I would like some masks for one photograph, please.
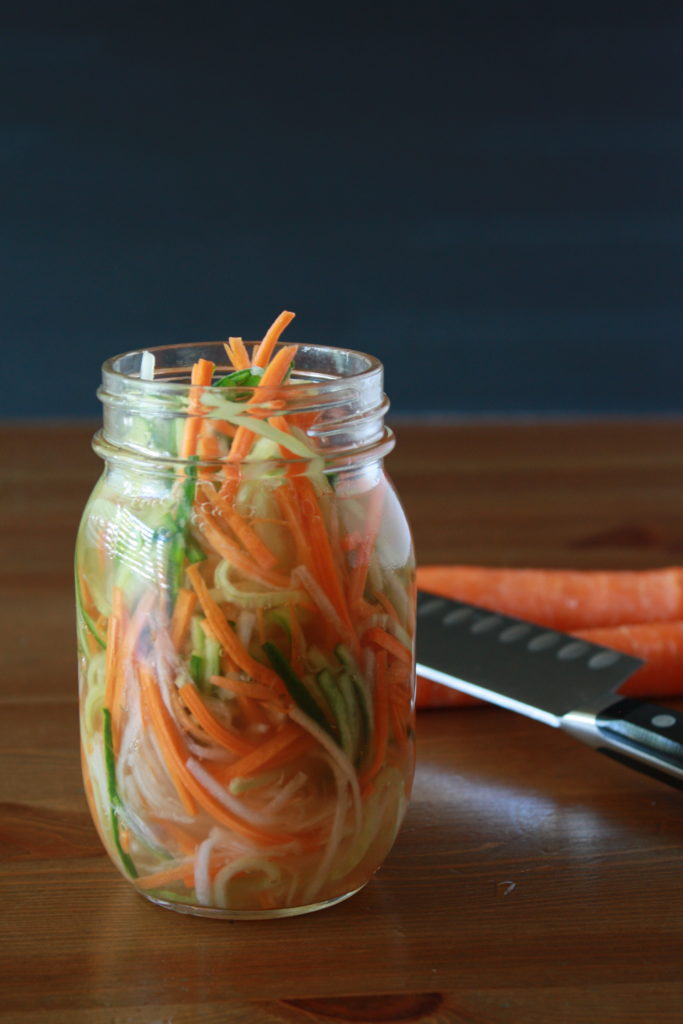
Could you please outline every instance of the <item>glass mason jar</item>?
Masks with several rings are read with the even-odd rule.
[[[262,918],[299,914],[333,904],[357,892],[380,866],[394,842],[409,797],[414,769],[414,555],[407,521],[382,464],[394,441],[384,422],[383,369],[377,360],[361,353],[320,346],[299,346],[291,374],[277,386],[248,372],[229,376],[223,345],[211,342],[127,353],[105,362],[99,395],[104,407],[103,426],[92,442],[106,466],[85,509],[77,540],[76,581],[81,732],[84,783],[93,819],[113,863],[147,899],[176,911],[223,918]],[[208,360],[208,385],[189,373]]]

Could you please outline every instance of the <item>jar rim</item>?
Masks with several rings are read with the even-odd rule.
[[[166,394],[183,395],[191,385],[190,379],[174,380],[172,374],[188,376],[197,358],[207,358],[211,354],[224,356],[220,363],[215,358],[216,372],[234,373],[225,355],[224,342],[215,340],[172,344],[125,351],[108,358],[102,364],[102,378],[113,383],[139,386],[146,390],[161,386]],[[361,384],[376,375],[383,373],[383,365],[377,357],[359,350],[338,346],[297,343],[297,355],[337,358],[336,371],[342,368],[345,372],[325,372],[296,367],[292,375],[294,379],[278,385],[278,389],[300,388],[302,384],[309,384],[318,389],[333,389],[338,385]],[[140,375],[142,359],[145,352],[155,356],[155,371],[158,367],[160,354],[167,354],[172,358],[162,368],[165,372],[146,379]],[[217,392],[224,395],[232,390],[232,386],[220,386],[213,384],[200,386],[203,393]],[[259,389],[257,385],[237,384],[233,386],[242,393],[256,393]],[[261,343],[257,341],[243,341],[247,350],[253,350]],[[276,351],[289,346],[281,342],[276,347]],[[130,367],[123,369],[121,364],[125,361],[130,362]],[[179,357],[178,361],[173,362],[173,357]]]

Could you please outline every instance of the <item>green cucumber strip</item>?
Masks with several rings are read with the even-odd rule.
[[[205,659],[200,655],[192,654],[190,658],[189,667],[189,673],[192,680],[199,689],[202,688],[204,680],[204,667]]]
[[[207,636],[205,638],[205,647],[204,668],[203,675],[204,683],[208,684],[211,676],[216,675],[220,675],[220,662],[221,646],[216,640]]]
[[[356,689],[351,674],[343,670],[337,677],[337,684],[346,706],[351,740],[352,754],[350,758],[355,764],[359,764],[367,747],[366,724],[361,714],[356,694]]]
[[[344,697],[332,673],[328,669],[324,669],[317,674],[317,680],[322,692],[331,708],[339,730],[340,744],[349,759],[353,762],[354,754],[354,746],[348,714]]]
[[[262,648],[273,668],[283,681],[290,695],[298,707],[338,742],[338,740],[323,713],[303,682],[294,671],[292,667],[278,648],[271,642],[266,642]]]
[[[111,720],[111,712],[107,707],[102,708],[104,746],[108,793],[111,809],[111,822],[113,838],[122,863],[129,877],[136,878],[138,873],[131,858],[123,849],[120,842],[118,810],[122,805],[117,791],[116,780],[116,773]]]
[[[99,634],[91,617],[85,610],[83,604],[83,600],[78,571],[75,574],[75,580],[77,607],[79,613],[88,630],[92,635],[102,649],[106,649],[106,642]]]
[[[373,718],[372,705],[360,671],[350,650],[346,645],[340,644],[335,648],[335,654],[350,676],[354,686],[367,741],[369,741],[373,731]]]

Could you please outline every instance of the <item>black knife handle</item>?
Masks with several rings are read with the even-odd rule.
[[[572,712],[561,719],[562,728],[577,738],[617,761],[676,787],[683,788],[683,713],[671,708],[631,698],[621,698],[598,710]]]

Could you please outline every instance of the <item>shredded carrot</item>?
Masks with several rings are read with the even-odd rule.
[[[297,563],[306,565],[313,572],[310,545],[307,540],[306,534],[300,519],[293,491],[286,483],[276,487],[273,493],[284,520],[288,526],[294,542],[296,553]]]
[[[230,765],[223,770],[223,775],[226,780],[251,775],[263,770],[269,766],[274,758],[287,748],[303,739],[311,739],[307,735],[303,734],[301,728],[293,723],[288,723],[244,757]],[[312,746],[313,741],[307,745]]]
[[[276,691],[270,686],[259,683],[241,680],[226,676],[213,675],[210,679],[212,684],[237,696],[246,697],[252,700],[279,704],[281,700],[281,690]]]
[[[214,363],[204,359],[200,359],[194,364],[191,377],[192,386],[189,393],[188,410],[188,417],[186,421],[179,456],[181,460],[186,460],[196,453],[198,439],[202,422],[201,416],[203,409],[201,400],[202,388],[211,385],[214,368]]]
[[[146,673],[141,673],[141,682],[148,704],[158,739],[163,750],[167,768],[180,796],[183,791],[185,795],[184,804],[186,799],[190,801],[192,809],[187,808],[190,814],[195,814],[194,801],[217,821],[257,842],[267,845],[290,842],[292,838],[289,834],[262,828],[237,816],[221,803],[213,794],[208,792],[187,767],[184,746],[176,727],[170,718],[152,678]]]
[[[185,683],[178,691],[181,698],[196,720],[210,737],[220,746],[234,754],[245,755],[253,750],[252,745],[246,742],[239,736],[230,731],[218,721],[208,708],[192,683]]]
[[[188,813],[193,816],[196,814],[196,804],[189,792],[186,783],[184,768],[184,762],[187,755],[184,744],[176,727],[172,721],[160,695],[154,678],[149,670],[145,666],[141,666],[139,675],[142,697],[149,714],[162,754],[167,771],[181,802]]]
[[[379,591],[373,590],[372,595],[375,599],[382,607],[386,613],[395,621],[398,622],[399,618],[398,614],[394,606],[389,599],[386,594]]]
[[[299,476],[292,479],[294,490],[298,498],[301,517],[306,522],[308,541],[313,553],[314,561],[317,570],[315,574],[345,625],[354,634],[354,628],[325,525],[315,491],[309,477]]]
[[[197,511],[197,517],[205,537],[219,555],[242,572],[246,576],[263,584],[272,589],[285,589],[289,587],[289,578],[270,569],[262,568],[255,563],[252,557],[230,540],[206,510],[200,507]]]
[[[364,644],[371,643],[379,646],[399,660],[408,665],[412,664],[412,655],[411,651],[392,635],[377,625],[367,630],[364,634],[362,639]]]
[[[295,317],[295,314],[289,311],[282,311],[270,327],[264,336],[254,355],[254,365],[261,367],[265,367],[269,362],[275,347],[282,333]]]
[[[235,370],[239,370],[248,369],[251,365],[246,347],[241,337],[230,337],[228,341],[224,346],[228,358]]]
[[[171,640],[176,650],[180,650],[184,645],[188,632],[193,612],[197,603],[197,595],[192,591],[181,587],[178,592],[171,622]]]
[[[240,668],[259,682],[282,691],[283,684],[275,672],[255,660],[243,646],[233,630],[223,616],[218,606],[212,598],[206,585],[201,576],[199,567],[196,563],[187,567],[187,573],[210,625],[218,641],[232,659]]]
[[[288,346],[281,349],[265,369],[256,388],[247,402],[247,406],[263,401],[263,389],[276,387],[281,384],[295,356],[298,346]],[[254,438],[254,433],[245,426],[240,426],[233,440],[227,460],[230,463],[240,462],[249,454]]]
[[[278,559],[236,509],[223,499],[213,487],[205,487],[202,493],[210,502],[219,513],[222,520],[226,522],[247,552],[257,564],[271,570],[277,563]]]

